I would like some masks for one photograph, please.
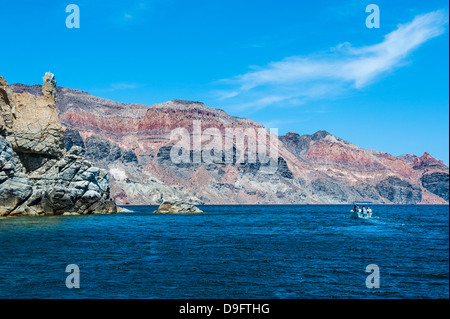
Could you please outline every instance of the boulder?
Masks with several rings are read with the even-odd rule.
[[[133,210],[127,209],[128,208],[118,206],[117,209],[118,212],[123,213],[130,213],[134,212]]]
[[[197,207],[191,204],[185,202],[181,200],[176,200],[174,201],[164,201],[154,213],[169,214],[181,214],[198,213],[202,213],[204,212]]]

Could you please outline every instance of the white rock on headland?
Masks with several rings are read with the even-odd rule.
[[[169,214],[177,214],[202,213],[204,212],[197,207],[191,204],[185,202],[181,200],[176,200],[174,201],[164,201],[154,213]]]

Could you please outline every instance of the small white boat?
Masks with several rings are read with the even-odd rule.
[[[355,211],[351,210],[352,214],[351,217],[354,218],[361,218],[368,219],[372,218],[372,213],[365,213],[361,212],[357,211],[359,212],[353,212]]]
[[[350,211],[352,213],[351,217],[354,218],[359,218],[368,219],[372,218],[372,212],[370,208],[369,211],[364,210],[360,208],[359,207],[360,204],[366,204],[364,205],[371,204],[373,203],[371,202],[353,202],[353,207],[355,208]]]

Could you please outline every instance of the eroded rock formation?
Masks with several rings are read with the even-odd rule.
[[[154,213],[167,214],[183,214],[200,213],[204,213],[199,208],[191,204],[185,202],[181,200],[175,200],[173,201],[164,201]]]
[[[54,75],[46,72],[41,94],[37,96],[27,92],[15,93],[11,90],[4,78],[0,77],[0,215],[7,216],[21,215],[60,214],[67,212],[80,214],[99,213],[117,213],[117,208],[114,202],[110,197],[109,179],[105,170],[95,167],[82,156],[80,147],[75,146],[67,151],[64,146],[64,131],[59,121],[56,105],[56,83]]]

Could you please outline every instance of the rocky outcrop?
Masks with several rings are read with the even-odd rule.
[[[446,167],[443,162],[432,157],[429,153],[426,152],[420,157],[415,158],[412,164],[413,168],[416,170],[418,170],[433,167],[441,168],[445,169]]]
[[[154,213],[167,214],[181,214],[200,213],[204,213],[199,208],[195,206],[185,202],[181,200],[176,200],[174,201],[164,201]]]
[[[421,180],[423,187],[432,193],[444,199],[448,202],[449,200],[449,174],[442,172],[433,172],[435,173],[425,174],[421,177]]]
[[[426,152],[420,157],[416,157],[411,164],[416,173],[419,178],[419,184],[423,189],[436,196],[443,199],[448,203],[449,199],[449,171],[447,166],[441,161],[434,158]]]
[[[3,125],[3,135],[17,153],[41,155],[44,157],[56,157],[62,155],[64,148],[64,133],[60,124],[55,104],[54,88],[49,87],[55,83],[53,74],[47,73],[44,78],[43,95],[38,97],[28,93],[16,94],[12,93],[4,79],[2,81],[2,86],[0,90],[3,91],[2,111],[5,125]]]
[[[117,213],[117,208],[110,196],[110,189],[108,176],[106,171],[94,166],[82,156],[80,147],[74,146],[67,152],[64,147],[64,131],[59,121],[56,106],[56,82],[53,74],[47,73],[44,78],[44,84],[42,88],[42,95],[36,96],[26,92],[14,94],[4,79],[0,76],[0,215],[4,216],[27,215],[47,215],[68,213],[79,214],[102,213]]]
[[[33,191],[30,180],[26,174],[18,170],[17,158],[9,142],[0,136],[0,215],[6,215],[13,211],[30,197]]]
[[[401,204],[448,204],[448,194],[444,178],[448,175],[448,167],[427,153],[420,157],[409,154],[396,157],[384,152],[363,149],[326,131],[319,131],[310,135],[302,135],[292,132],[267,141],[266,147],[277,143],[278,156],[270,159],[270,163],[277,163],[277,170],[269,174],[262,162],[236,161],[239,156],[248,152],[248,145],[233,143],[232,147],[218,154],[219,161],[210,163],[196,150],[187,151],[190,163],[176,163],[172,161],[170,154],[175,142],[171,137],[172,130],[185,127],[190,138],[199,135],[192,129],[193,121],[201,121],[202,130],[214,128],[223,135],[225,128],[259,129],[263,126],[251,120],[230,116],[222,110],[209,107],[199,102],[174,100],[152,106],[120,103],[93,96],[84,91],[57,87],[57,107],[63,128],[66,147],[80,146],[88,159],[109,172],[111,179],[111,194],[119,204],[160,204],[166,200],[180,199],[193,204],[289,204],[324,203],[337,204],[355,201],[372,201],[376,203]],[[15,93],[33,93],[43,97],[41,86],[11,85]],[[232,152],[232,162],[223,161],[225,152]],[[208,138],[202,136],[202,144],[208,143]],[[191,160],[197,156],[201,159],[198,163]]]
[[[400,159],[409,164],[413,164],[414,160],[415,160],[419,157],[417,155],[411,154],[404,154],[399,156],[396,158]]]
[[[115,144],[110,142],[109,141],[95,136],[91,136],[86,139],[84,143],[84,149],[87,149],[85,154],[86,158],[95,162],[104,161],[108,163],[112,162],[119,161],[125,164],[131,164],[138,165],[137,155],[131,150],[126,150],[122,149]],[[80,144],[83,142],[79,142]]]
[[[390,202],[400,204],[417,204],[422,200],[422,196],[421,191],[419,187],[413,185],[406,181],[394,176],[390,176],[377,184],[376,188],[381,196],[389,200]]]

